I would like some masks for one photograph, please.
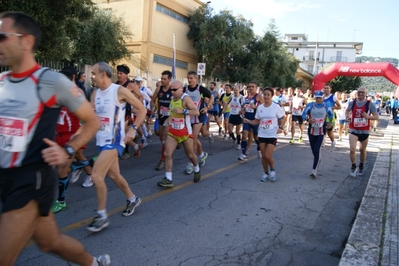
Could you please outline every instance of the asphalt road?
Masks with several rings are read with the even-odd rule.
[[[96,204],[95,188],[81,188],[82,179],[69,186],[66,198],[68,209],[55,215],[61,231],[80,240],[89,252],[95,255],[107,253],[111,255],[112,265],[285,265],[337,265],[361,200],[378,152],[379,141],[387,124],[387,117],[382,118],[379,131],[371,134],[364,177],[349,177],[350,167],[348,141],[347,137],[337,144],[335,151],[330,151],[330,141],[326,140],[326,147],[322,148],[322,163],[316,179],[311,179],[312,155],[305,134],[303,143],[288,144],[289,137],[281,136],[274,155],[278,181],[264,183],[259,180],[262,175],[261,160],[256,157],[256,146],[251,147],[248,162],[237,161],[239,152],[219,136],[211,146],[206,138],[202,139],[204,150],[210,154],[202,171],[203,179],[198,183],[192,183],[193,176],[183,174],[187,160],[182,149],[174,153],[174,189],[161,189],[155,184],[163,178],[164,171],[154,171],[160,152],[160,143],[156,136],[151,137],[151,141],[139,158],[120,161],[122,175],[126,178],[132,189],[143,201],[131,217],[122,217],[121,213],[125,206],[125,197],[108,178],[108,198],[107,209],[110,214],[110,226],[99,233],[90,233],[83,228],[95,214]],[[40,252],[36,246],[30,244],[22,253],[16,265],[72,265],[58,257]],[[85,154],[89,157],[95,154],[96,150],[92,141]],[[216,134],[216,127],[211,129]]]

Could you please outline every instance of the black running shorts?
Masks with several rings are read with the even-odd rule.
[[[22,208],[28,204],[32,200],[36,200],[39,205],[39,212],[41,216],[48,216],[55,197],[55,190],[57,186],[57,179],[56,174],[52,167],[43,162],[39,162],[16,168],[0,169],[0,197],[3,205],[2,212],[5,212]]]

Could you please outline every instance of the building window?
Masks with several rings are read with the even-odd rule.
[[[291,37],[291,40],[298,40],[298,37]]]
[[[172,59],[170,58],[165,57],[157,55],[154,55],[154,59],[153,62],[159,64],[167,65],[168,66],[172,66]],[[178,60],[176,60],[176,67],[182,69],[188,70],[188,63]]]
[[[181,15],[170,9],[157,3],[156,8],[156,10],[165,14],[171,17],[184,23],[188,24],[188,18],[182,15]]]

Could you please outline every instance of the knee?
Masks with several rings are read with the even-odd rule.
[[[60,240],[59,238],[54,240],[48,241],[46,243],[38,241],[37,242],[38,245],[40,250],[47,253],[56,253],[60,248]]]
[[[163,154],[165,158],[171,158],[172,156],[172,152],[170,150],[166,149],[165,150]]]

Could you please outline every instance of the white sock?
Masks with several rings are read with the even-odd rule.
[[[198,156],[201,158],[205,157],[204,156],[204,152],[202,152],[201,155]]]
[[[133,198],[127,199],[132,203],[136,201],[136,196],[131,197]]]
[[[170,181],[172,181],[172,172],[166,172],[165,175],[166,178]]]
[[[142,126],[143,134],[143,135],[145,139],[148,135],[147,129],[144,125]]]
[[[97,210],[97,214],[101,216],[102,219],[106,219],[107,217],[106,209],[102,210]]]
[[[134,148],[133,146],[135,152],[136,151],[140,148],[139,147],[138,144],[135,144]]]
[[[93,261],[91,266],[99,266],[99,262],[98,262],[96,257],[93,257]]]
[[[194,172],[197,173],[201,170],[200,169],[199,165],[195,166],[194,167]]]

